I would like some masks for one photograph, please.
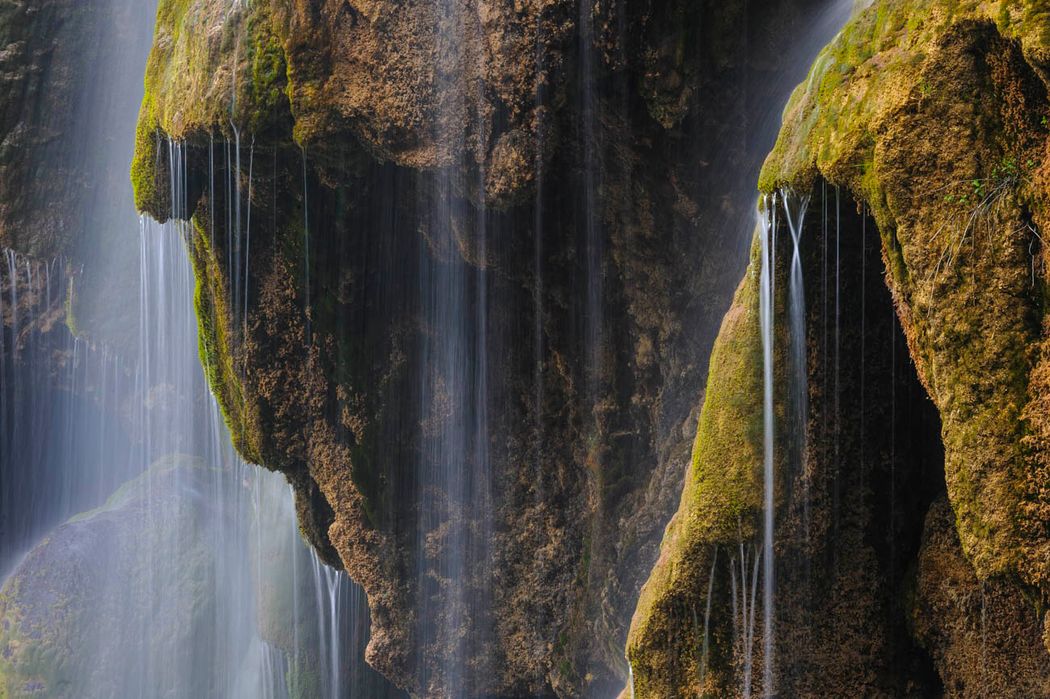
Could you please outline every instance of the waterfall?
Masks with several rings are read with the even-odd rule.
[[[298,533],[291,493],[282,476],[245,463],[234,451],[219,407],[210,394],[198,357],[193,275],[185,248],[194,230],[187,218],[187,143],[168,142],[173,222],[161,225],[143,217],[138,227],[137,342],[118,351],[74,336],[62,323],[64,290],[70,299],[77,288],[77,270],[65,260],[35,261],[5,249],[0,275],[0,573],[5,576],[0,603],[5,632],[26,638],[3,660],[16,678],[42,655],[59,661],[25,684],[56,695],[60,685],[77,696],[285,698],[386,694],[389,690],[359,660],[368,636],[365,598],[345,575],[322,564]],[[231,290],[243,279],[241,308],[247,310],[247,239],[244,260],[228,258]],[[46,603],[35,593],[42,578],[58,604]],[[228,220],[242,216],[241,204],[233,203]],[[238,197],[238,186],[227,172],[227,187]],[[11,621],[24,618],[29,626],[10,626]]]
[[[763,518],[762,541],[763,658],[763,684],[765,697],[775,696],[775,552],[774,548],[776,475],[775,468],[776,431],[774,398],[776,393],[774,363],[776,319],[776,249],[781,218],[778,214],[781,209],[791,238],[792,248],[788,289],[788,311],[789,361],[785,377],[790,388],[792,437],[794,448],[794,467],[804,480],[806,435],[808,375],[806,354],[805,296],[801,256],[802,236],[809,196],[798,197],[786,189],[762,198],[759,205],[757,230],[760,248],[760,325],[763,359]],[[803,492],[803,522],[807,539],[809,522],[808,492]],[[750,693],[750,670],[745,668],[744,693]],[[750,658],[744,667],[749,668]]]
[[[752,547],[744,542],[742,536],[738,543],[738,557],[731,557],[729,565],[730,573],[734,644],[740,663],[742,675],[742,696],[747,699],[752,696],[753,655],[755,636],[756,606],[760,563],[762,555],[756,546],[752,555]]]
[[[116,410],[126,375],[124,361],[106,347],[81,342],[62,326],[63,302],[75,288],[75,274],[68,260],[36,261],[5,248],[0,266],[0,439],[0,577],[4,576],[48,530],[77,512],[96,505],[130,475],[125,453],[129,446],[119,426],[106,421]],[[74,435],[74,439],[41,439],[41,435],[55,433]],[[109,465],[103,470],[103,453],[109,456]],[[84,420],[72,420],[74,414],[84,414]]]
[[[792,253],[789,283],[789,308],[788,327],[790,339],[790,380],[792,402],[791,407],[793,433],[795,473],[801,476],[804,484],[809,484],[805,472],[808,408],[808,375],[806,349],[805,294],[801,255],[801,236],[810,199],[808,195],[800,197],[788,191],[783,191],[779,194],[792,241]],[[809,492],[806,488],[799,496],[803,502],[803,538],[808,541],[810,525],[810,504]]]
[[[598,139],[599,102],[596,83],[594,33],[594,4],[581,1],[579,8],[579,34],[581,65],[579,80],[581,95],[580,138],[582,147],[583,205],[582,217],[584,224],[583,244],[586,256],[585,280],[586,289],[584,310],[586,366],[589,398],[596,401],[602,369],[601,345],[602,341],[604,284],[603,275],[604,239],[598,211],[600,158]]]
[[[83,696],[198,697],[207,688],[229,698],[289,697],[290,679],[302,676],[295,665],[321,653],[326,676],[319,691],[306,696],[343,697],[355,673],[349,669],[365,640],[348,616],[362,613],[363,598],[353,599],[348,578],[322,564],[298,537],[290,491],[281,476],[244,463],[234,452],[218,407],[209,394],[196,353],[196,321],[192,302],[194,281],[184,248],[190,225],[178,222],[162,226],[144,219],[140,228],[140,339],[136,358],[129,361],[64,333],[64,364],[52,365],[51,347],[26,344],[17,353],[5,352],[2,366],[5,436],[26,432],[32,444],[61,443],[56,456],[49,457],[55,504],[26,514],[41,521],[25,525],[26,537],[37,538],[75,511],[98,508],[62,524],[15,566],[4,590],[18,604],[32,604],[21,581],[47,572],[73,608],[96,604],[102,608],[121,599],[120,613],[109,613],[93,628],[77,630],[72,668],[95,666],[105,671],[75,674],[70,680]],[[31,359],[30,378],[41,378],[48,372],[64,372],[65,402],[53,407],[62,429],[55,440],[43,440],[44,416],[26,424],[7,408],[16,398],[23,417],[27,406],[40,404],[30,393],[49,383],[24,384],[10,373]],[[9,253],[5,281],[7,328],[17,325],[17,309],[47,297],[40,285],[66,282]],[[76,582],[59,578],[50,553],[89,533],[92,557],[109,563],[82,589],[64,587]],[[27,493],[24,478],[9,469],[26,444],[4,438],[4,497]],[[136,406],[128,420],[129,443],[107,439],[107,422],[118,399]],[[317,585],[283,588],[273,582],[310,565]],[[265,627],[277,628],[295,625],[293,643],[261,637]],[[270,618],[284,609],[308,610],[294,619]],[[13,566],[16,552],[3,550],[3,567]],[[5,331],[1,340],[7,350],[17,336]],[[118,482],[134,478],[106,501]],[[316,624],[317,632],[300,631],[301,623]],[[30,343],[43,341],[27,330],[23,335]],[[101,528],[104,521],[115,522],[116,532]],[[4,506],[5,520],[16,509]]]
[[[418,563],[421,576],[434,575],[443,583],[436,600],[421,596],[421,619],[434,619],[434,625],[423,629],[424,638],[447,649],[446,655],[428,660],[440,666],[440,678],[432,678],[424,667],[423,687],[433,679],[449,690],[463,691],[465,644],[471,641],[464,627],[480,603],[475,594],[484,592],[470,576],[485,576],[486,532],[490,525],[489,489],[487,349],[487,272],[468,263],[457,251],[452,224],[453,216],[471,216],[468,204],[456,198],[448,182],[439,182],[435,198],[439,203],[431,218],[431,232],[444,255],[436,260],[432,250],[421,251],[421,299],[429,332],[424,340],[421,385],[424,445],[420,465],[423,488]],[[474,229],[480,256],[484,254],[484,224]]]
[[[489,410],[490,393],[489,358],[494,351],[489,334],[490,283],[488,213],[485,202],[485,169],[479,163],[474,171],[470,135],[485,116],[471,112],[467,91],[467,61],[471,59],[464,37],[468,16],[459,3],[442,0],[435,9],[448,43],[438,88],[449,96],[436,120],[441,126],[455,125],[443,144],[453,160],[448,166],[421,175],[422,205],[427,244],[419,249],[418,296],[423,325],[419,381],[420,450],[415,475],[420,492],[415,552],[418,620],[417,685],[428,696],[460,697],[482,693],[487,668],[467,666],[476,648],[484,647],[491,633],[487,615],[491,571],[489,546],[493,528]],[[457,174],[461,167],[472,173],[461,182]]]
[[[303,204],[304,219],[303,223],[304,229],[303,235],[304,261],[303,269],[304,275],[304,304],[305,326],[305,339],[308,346],[311,342],[312,335],[311,328],[312,320],[311,297],[310,266],[311,262],[310,251],[309,199],[308,166],[306,149],[304,147],[301,152],[302,156]]]

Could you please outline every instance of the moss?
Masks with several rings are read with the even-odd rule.
[[[233,444],[245,460],[254,463],[261,463],[259,431],[245,395],[245,387],[236,369],[232,346],[234,331],[230,324],[230,313],[227,305],[228,293],[221,267],[210,246],[208,233],[198,217],[194,217],[189,253],[196,279],[194,300],[198,326],[198,339],[200,359],[206,375],[230,431]]]
[[[288,111],[286,91],[287,87],[287,68],[282,41],[272,30],[273,22],[268,5],[263,4],[260,9],[253,13],[249,21],[251,79],[247,90],[251,106],[246,122],[252,133],[262,132],[275,120]]]
[[[932,505],[926,519],[922,550],[919,555],[909,597],[904,606],[916,636],[930,654],[946,687],[958,688],[959,696],[1045,696],[1050,686],[1050,667],[1042,641],[1040,615],[1031,613],[1030,605],[1020,590],[1007,579],[980,580],[963,554],[953,523],[952,508],[942,499]]]
[[[300,657],[291,663],[286,679],[288,692],[291,699],[306,699],[323,695],[323,685],[319,671],[314,663],[310,663]]]
[[[66,297],[64,304],[65,318],[65,324],[70,333],[75,337],[80,336],[74,309],[75,309],[76,298],[74,278],[70,277]]]
[[[170,217],[170,196],[167,184],[167,165],[162,157],[159,145],[162,135],[148,90],[141,107],[138,123],[136,127],[136,144],[130,171],[135,204],[138,211],[149,214],[161,223]]]
[[[762,352],[759,318],[759,291],[760,253],[757,243],[753,248],[748,273],[736,293],[712,351],[708,380],[689,470],[679,508],[667,528],[656,565],[641,592],[628,639],[627,654],[634,669],[636,691],[639,696],[670,696],[681,684],[666,676],[666,666],[658,660],[667,648],[667,634],[682,635],[676,627],[683,622],[676,617],[682,596],[694,598],[708,573],[711,553],[716,545],[747,540],[754,534],[754,516],[760,509],[763,455]],[[694,654],[688,654],[673,665],[694,663]]]
[[[236,132],[283,141],[291,140],[291,115],[287,95],[287,63],[284,51],[284,38],[276,31],[280,27],[270,2],[259,0],[246,9],[210,0],[163,0],[158,9],[154,45],[147,63],[143,98],[136,134],[136,147],[130,171],[138,210],[163,221],[170,216],[167,157],[157,145],[166,139],[204,143],[210,138],[230,138]]]
[[[795,89],[784,112],[784,124],[777,141],[764,166],[759,181],[760,191],[771,192],[782,186],[793,186],[799,191],[807,191],[817,170],[837,182],[859,188],[854,167],[871,161],[877,127],[881,120],[912,98],[914,89],[922,80],[917,69],[949,27],[965,20],[996,20],[1006,35],[1020,39],[1025,52],[1045,52],[1050,40],[1050,12],[1039,1],[982,3],[971,0],[922,0],[907,2],[877,1],[851,21],[815,61],[806,80]]]
[[[1030,379],[1045,321],[1044,286],[1031,283],[1030,237],[1023,234],[1032,212],[1047,210],[1047,192],[1036,177],[1047,151],[1047,95],[1036,66],[1025,61],[1042,49],[1030,20],[1035,3],[1010,3],[1004,38],[993,21],[1001,13],[1000,3],[878,0],[851,22],[818,58],[784,111],[784,126],[760,176],[760,190],[810,191],[819,177],[846,189],[870,211],[878,227],[890,286],[913,361],[942,418],[946,481],[961,545],[981,579],[1006,578],[1039,588],[1033,599],[1050,595],[1045,519],[1050,497],[1030,474],[1045,474],[1050,431],[1037,416],[1045,413],[1046,392]],[[703,411],[680,509],[667,529],[659,559],[641,595],[627,644],[639,696],[670,696],[696,690],[695,634],[680,621],[691,600],[701,599],[713,547],[733,532],[735,514],[746,526],[761,490],[759,477],[746,469],[761,463],[760,384],[753,374],[762,363],[756,355],[757,320],[752,319],[749,336],[738,322],[756,296],[755,261],[715,344]]]
[[[760,185],[765,191],[784,184],[807,188],[817,173],[851,190],[858,199],[868,204],[879,228],[890,281],[914,362],[943,416],[947,482],[962,544],[982,576],[1015,572],[1050,591],[1025,550],[1042,547],[1042,535],[1019,535],[1020,502],[1024,501],[1026,464],[1040,460],[1021,444],[1028,428],[1020,412],[1026,401],[1033,351],[1045,308],[1020,275],[1028,270],[1028,242],[1018,235],[1031,210],[1044,206],[1046,193],[1032,184],[1035,168],[1044,157],[1046,89],[1022,58],[1042,55],[1047,45],[1046,9],[1034,2],[975,3],[931,0],[905,3],[877,2],[853,20],[819,57],[805,83],[793,94],[779,139],[763,168]]]

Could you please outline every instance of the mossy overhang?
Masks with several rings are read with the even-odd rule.
[[[795,90],[784,113],[783,129],[761,172],[759,188],[768,193],[784,186],[807,192],[819,176],[843,188],[871,212],[879,228],[891,288],[913,360],[923,382],[942,414],[948,488],[964,550],[980,576],[1010,575],[1050,596],[1050,540],[1045,525],[1047,464],[1045,424],[1033,418],[1044,390],[1032,379],[1047,362],[1046,279],[1035,259],[1046,254],[1038,229],[1048,221],[1047,69],[1050,52],[1050,9],[1043,2],[936,0],[901,2],[879,0],[857,15],[817,58],[806,80]]]

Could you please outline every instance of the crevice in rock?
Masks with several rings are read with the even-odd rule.
[[[929,659],[909,634],[909,615],[904,592],[920,546],[926,511],[945,486],[939,414],[918,379],[886,280],[886,265],[875,221],[848,194],[819,179],[814,189],[801,238],[801,259],[805,284],[808,421],[804,455],[800,460],[788,412],[777,420],[780,444],[796,446],[779,461],[787,474],[786,499],[777,512],[777,691],[790,696],[814,692],[829,695],[863,694],[872,690],[896,696],[936,696],[940,685]],[[785,301],[778,340],[784,351],[776,357],[786,363],[790,356],[786,305],[792,244],[785,226],[777,246],[778,281]]]

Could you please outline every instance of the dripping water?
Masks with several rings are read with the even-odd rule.
[[[744,542],[741,535],[738,545],[738,555],[730,558],[730,571],[734,640],[734,644],[741,670],[741,680],[742,696],[746,699],[752,697],[753,656],[755,636],[755,626],[760,563],[762,557],[760,549]]]
[[[708,666],[709,652],[710,628],[710,622],[715,575],[716,574],[718,557],[718,548],[716,545],[712,559],[712,566],[709,576],[707,594],[706,598],[700,671],[700,690],[704,691]]]
[[[599,103],[596,85],[594,34],[594,5],[583,1],[579,6],[579,50],[581,65],[579,83],[581,95],[580,136],[582,151],[584,244],[586,261],[585,349],[587,376],[590,398],[596,399],[602,367],[601,348],[602,339],[604,282],[603,277],[604,244],[598,209],[600,156],[598,148]]]
[[[439,22],[449,41],[439,86],[447,98],[437,119],[439,124],[458,124],[444,145],[452,157],[449,166],[421,175],[427,244],[420,247],[418,289],[424,331],[421,339],[418,410],[421,417],[420,451],[417,463],[417,481],[420,488],[416,548],[418,645],[416,684],[429,696],[456,697],[483,694],[489,668],[468,663],[474,648],[485,648],[490,633],[486,613],[490,588],[492,519],[491,486],[489,357],[493,352],[490,337],[489,219],[485,201],[485,168],[470,157],[471,142],[468,136],[485,117],[470,110],[467,89],[468,60],[472,60],[464,35],[469,19],[460,3],[442,0],[437,8]],[[466,125],[457,123],[467,114]]]
[[[754,561],[762,560],[763,675],[762,679],[765,696],[775,696],[775,555],[774,551],[775,509],[775,443],[776,439],[774,368],[776,289],[776,249],[782,208],[792,245],[788,291],[789,364],[785,373],[791,390],[791,414],[795,467],[805,485],[805,463],[808,375],[806,361],[805,294],[801,257],[802,234],[809,202],[809,196],[799,197],[785,190],[765,197],[760,201],[757,227],[760,251],[760,325],[763,360],[763,507],[762,552]],[[744,692],[749,695],[751,688],[751,646],[754,632],[749,629],[745,634]],[[808,539],[809,516],[808,491],[800,494],[804,502],[803,535]],[[741,579],[745,592],[741,607],[746,607],[746,576],[742,570]],[[754,616],[753,604],[749,611]]]
[[[860,426],[860,454],[861,486],[860,491],[863,498],[867,488],[866,427],[866,410],[867,404],[865,399],[866,389],[866,331],[866,301],[867,257],[868,253],[867,242],[867,209],[865,204],[861,212],[861,287],[860,310]]]
[[[766,200],[760,208],[758,225],[762,260],[760,275],[760,324],[762,339],[763,367],[763,556],[764,658],[764,680],[767,693],[771,693],[772,683],[774,616],[774,564],[773,547],[775,507],[774,498],[775,483],[774,478],[774,368],[773,364],[774,336],[773,316],[775,305],[774,275],[776,236],[776,221],[775,216],[776,196]],[[752,630],[745,644],[747,648],[744,682],[745,697],[749,697],[751,689],[750,647],[753,636]],[[741,543],[741,563],[745,561]],[[751,614],[753,619],[755,606],[752,602]]]
[[[252,197],[255,145],[254,135],[250,144],[249,159],[247,201],[247,219],[245,229],[245,243],[243,289],[243,301],[242,322],[246,328],[248,320],[249,274],[251,231]]]
[[[834,281],[835,285],[833,383],[834,439],[834,470],[833,521],[837,532],[841,509],[841,485],[840,481],[841,459],[841,366],[841,297],[842,293],[841,280],[841,203],[840,190],[836,185],[835,190],[835,242]]]

